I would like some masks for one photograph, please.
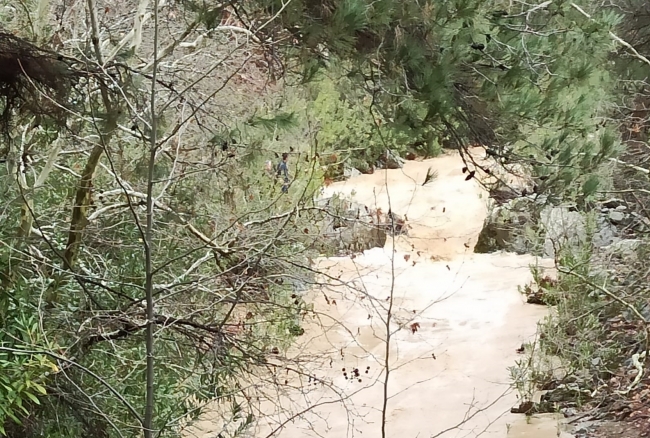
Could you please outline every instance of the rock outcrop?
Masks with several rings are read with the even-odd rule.
[[[630,212],[622,200],[612,199],[604,201],[588,216],[570,205],[558,206],[545,205],[545,199],[532,196],[525,196],[506,200],[493,208],[485,223],[474,252],[487,253],[501,250],[521,254],[531,254],[554,258],[558,247],[572,247],[576,248],[586,245],[590,236],[592,247],[606,250],[617,247],[617,243],[627,241],[634,238],[636,233],[650,231],[650,221],[635,212]],[[543,242],[541,246],[534,243]]]
[[[541,208],[540,204],[532,197],[520,197],[508,201],[493,208],[486,220],[475,247],[475,253],[489,253],[502,250],[519,254],[536,254],[532,238],[537,232],[537,213]]]
[[[403,217],[391,212],[386,214],[379,210],[370,209],[366,206],[346,200],[324,199],[319,203],[330,210],[330,214],[326,216],[320,231],[320,243],[319,250],[323,253],[330,255],[344,255],[355,252],[360,252],[377,247],[384,247],[388,235],[408,234],[408,227]]]
[[[376,247],[383,247],[386,240],[386,231],[377,226],[377,218],[373,216],[371,211],[364,206],[344,200],[334,199],[325,199],[320,201],[320,204],[328,209],[330,213],[326,215],[321,226],[319,244],[319,251],[327,255],[342,255],[353,252],[359,252]]]
[[[376,166],[379,169],[385,168],[388,169],[398,169],[403,168],[405,160],[399,156],[396,152],[386,149],[385,151],[377,161]]]

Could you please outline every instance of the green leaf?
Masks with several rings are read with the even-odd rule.
[[[587,197],[592,196],[597,190],[600,184],[599,178],[598,177],[594,175],[590,175],[588,179],[584,182],[582,189],[584,196]]]
[[[294,112],[283,112],[271,117],[253,117],[248,120],[248,125],[255,127],[260,127],[270,131],[277,129],[282,130],[287,130],[295,127],[298,125],[296,116]]]
[[[12,419],[12,420],[18,424],[22,424],[19,418],[15,416],[11,410],[7,410],[9,411],[6,411],[6,415]]]
[[[25,392],[24,394],[31,400],[35,403],[35,404],[40,405],[40,401],[39,400],[35,395],[29,392]]]
[[[31,382],[31,387],[35,389],[40,393],[43,395],[46,395],[47,393],[46,388],[41,385],[35,382]]]

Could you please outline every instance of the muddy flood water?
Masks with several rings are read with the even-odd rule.
[[[371,208],[389,209],[408,219],[409,235],[388,239],[384,248],[376,248],[352,257],[323,258],[315,262],[326,285],[305,295],[319,316],[304,323],[305,332],[291,349],[277,358],[279,388],[269,389],[259,402],[256,428],[245,436],[294,438],[325,437],[341,438],[356,437],[380,438],[384,389],[386,346],[386,321],[392,293],[387,414],[386,437],[397,438],[451,437],[546,438],[561,436],[553,415],[526,421],[523,415],[511,414],[509,409],[517,403],[517,392],[512,388],[508,368],[523,357],[515,352],[523,342],[535,339],[536,323],[546,315],[545,307],[526,304],[518,289],[532,279],[530,265],[550,266],[550,262],[508,253],[474,254],[473,249],[489,209],[487,195],[475,180],[466,181],[461,158],[455,153],[429,160],[407,162],[402,169],[375,172],[326,187],[324,197],[340,192]],[[208,415],[185,433],[187,437],[216,438],[220,426],[215,417]],[[430,167],[438,174],[434,181],[421,186]],[[264,379],[260,379],[257,390],[264,392]],[[299,373],[288,371],[286,367],[298,369]]]

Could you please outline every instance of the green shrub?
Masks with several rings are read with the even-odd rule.
[[[348,80],[342,79],[336,83],[331,79],[325,78],[312,85],[312,91],[316,96],[309,109],[311,114],[318,122],[319,126],[317,140],[323,152],[333,152],[339,154],[343,160],[349,160],[354,167],[363,172],[367,172],[385,150],[390,149],[402,156],[408,149],[413,149],[428,156],[435,156],[440,150],[437,142],[431,136],[428,129],[420,129],[408,125],[408,114],[402,109],[390,106],[381,107],[379,103],[374,103],[370,95],[352,86]],[[394,117],[399,112],[400,118]]]

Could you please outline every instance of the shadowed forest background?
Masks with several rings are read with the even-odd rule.
[[[304,333],[303,324],[315,312],[302,293],[325,283],[313,260],[323,256],[352,256],[404,233],[408,219],[398,212],[354,210],[348,200],[320,196],[331,183],[455,151],[463,158],[466,180],[477,180],[490,192],[491,211],[474,251],[482,253],[504,251],[554,258],[557,276],[550,278],[534,272],[536,283],[521,287],[529,302],[553,307],[549,316],[540,323],[538,343],[522,346],[522,360],[509,371],[521,398],[520,413],[561,412],[617,421],[634,430],[650,433],[649,382],[644,374],[650,340],[650,274],[646,261],[650,239],[650,150],[647,140],[650,105],[650,4],[641,0],[523,2],[490,0],[321,0],[198,1],[2,0],[0,19],[0,433],[10,437],[176,437],[218,402],[222,437],[247,436],[262,414],[255,406],[255,391],[263,385],[281,386],[270,363]],[[267,162],[277,165],[283,152],[289,152],[290,186],[287,195]],[[540,354],[557,358],[566,372],[562,377],[535,367]],[[376,436],[386,437],[384,415]],[[284,364],[300,375],[301,363]],[[390,307],[385,342],[390,344]],[[540,401],[532,395],[539,389],[547,391]],[[436,179],[432,172],[421,185]]]

